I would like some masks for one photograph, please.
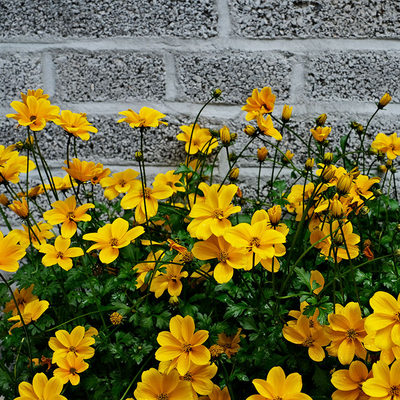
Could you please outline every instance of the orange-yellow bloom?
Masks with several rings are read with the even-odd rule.
[[[126,117],[117,121],[118,123],[125,122],[129,124],[131,128],[146,127],[157,127],[161,124],[168,125],[168,123],[160,120],[166,116],[159,111],[146,107],[142,107],[138,113],[130,109],[118,113]]]
[[[261,113],[257,117],[257,123],[259,128],[266,136],[270,136],[279,141],[282,140],[282,136],[280,132],[275,128],[274,128],[271,116],[269,115],[268,114],[266,120]]]
[[[108,200],[112,200],[117,197],[121,193],[125,193],[135,186],[142,184],[135,178],[140,174],[132,169],[126,169],[125,171],[114,173],[113,176],[109,176],[104,178],[100,181],[101,187],[105,188],[104,195]]]
[[[155,267],[157,263],[157,261],[161,260],[164,253],[161,249],[154,254],[154,252],[150,252],[147,257],[145,261],[145,262],[137,264],[132,268],[136,270],[137,274],[138,272],[136,288],[141,288],[145,283],[146,277],[149,272],[154,270]],[[159,275],[161,273],[158,271],[156,271],[155,276]]]
[[[255,119],[260,114],[271,113],[274,108],[276,96],[272,92],[271,87],[265,87],[259,92],[257,88],[253,89],[252,95],[246,101],[246,105],[242,107],[242,111],[247,111],[246,120],[249,121]]]
[[[322,290],[324,286],[325,280],[322,274],[317,270],[314,270],[310,271],[310,287],[313,288],[313,285],[315,281],[319,286],[315,289],[313,291],[314,294],[318,295]]]
[[[22,288],[21,290],[15,289],[13,293],[19,309],[21,314],[25,308],[27,304],[34,300],[38,300],[38,297],[32,293],[35,284],[31,284],[28,288]],[[13,316],[18,314],[17,308],[13,299],[8,302],[5,305],[3,312],[7,313],[11,311]]]
[[[77,158],[73,158],[72,162],[70,162],[68,167],[68,160],[64,161],[65,164],[67,164],[67,167],[62,167],[69,175],[79,183],[83,183],[89,181],[94,181],[91,183],[98,183],[99,177],[103,177],[102,178],[110,173],[110,169],[103,169],[103,165],[100,163],[95,164],[94,162],[81,161]]]
[[[323,142],[328,136],[330,133],[332,128],[330,127],[326,127],[318,126],[310,130],[315,140],[319,142]]]
[[[229,336],[228,336],[224,333],[222,333],[218,334],[218,336],[217,345],[221,347],[222,351],[226,354],[228,358],[231,358],[231,356],[236,354],[239,351],[240,347],[239,343],[240,341],[241,336],[245,337],[245,335],[241,335],[242,328],[239,328],[236,333],[235,335]]]
[[[59,367],[53,371],[55,377],[59,379],[64,384],[68,382],[68,381],[74,386],[78,385],[80,381],[80,377],[79,374],[85,371],[89,367],[88,363],[84,362],[82,356],[76,356],[73,352],[69,352],[66,357],[58,360],[57,364]]]
[[[218,147],[218,140],[212,137],[209,129],[202,128],[197,124],[193,127],[193,123],[189,126],[180,126],[180,130],[184,131],[176,136],[177,140],[185,142],[185,151],[191,155],[195,154],[199,152],[210,154],[214,148]],[[189,147],[189,142],[190,144],[190,150]]]
[[[180,181],[182,174],[174,174],[175,170],[172,170],[168,171],[164,174],[160,173],[155,177],[154,181],[154,185],[166,185],[170,187],[173,191],[173,193],[182,192],[186,191],[185,190],[185,189]]]
[[[286,377],[285,373],[281,367],[273,367],[268,373],[266,380],[259,379],[255,379],[252,381],[259,395],[252,395],[245,400],[312,400],[311,397],[301,392],[302,386],[302,379],[300,374],[296,373],[291,374]]]
[[[46,311],[49,306],[49,302],[45,300],[34,300],[28,303],[21,314],[25,325],[29,324],[30,322],[35,321]],[[23,324],[19,314],[7,319],[11,322],[18,321],[9,329],[9,334],[11,334],[11,331],[15,328],[24,326]]]
[[[136,238],[144,233],[144,228],[140,226],[135,227],[129,230],[129,222],[122,218],[117,218],[112,224],[108,224],[98,229],[97,233],[89,233],[84,235],[82,239],[96,242],[86,251],[89,252],[95,249],[100,249],[99,257],[101,262],[107,264],[111,263],[118,257],[120,248],[127,246]]]
[[[217,385],[213,385],[213,391],[208,395],[208,399],[211,400],[231,400],[231,398],[227,387],[225,387],[221,390]]]
[[[59,379],[55,377],[48,379],[44,373],[37,373],[33,378],[32,384],[25,382],[21,382],[18,387],[20,397],[15,398],[14,400],[66,400],[68,399],[60,394],[63,388],[63,385]]]
[[[85,113],[74,113],[69,110],[62,110],[60,116],[54,119],[54,123],[62,127],[68,133],[85,141],[89,140],[90,136],[89,132],[95,133],[99,131],[88,122],[87,118]]]
[[[210,352],[203,344],[207,339],[209,335],[207,331],[203,330],[194,332],[195,328],[194,319],[190,316],[183,317],[178,315],[170,319],[170,332],[166,331],[158,333],[157,341],[161,347],[156,351],[155,356],[158,361],[172,361],[170,368],[177,368],[180,375],[185,375],[189,370],[191,361],[197,365],[208,365],[210,358]]]
[[[374,141],[372,142],[371,147],[384,153],[386,153],[389,160],[393,160],[400,155],[400,137],[397,137],[397,133],[393,133],[392,135],[388,136],[382,133],[378,133]]]
[[[15,272],[19,267],[18,261],[22,259],[26,253],[25,250],[26,247],[18,244],[19,239],[17,235],[15,235],[15,230],[6,236],[0,231],[0,270],[8,272]]]
[[[29,213],[28,203],[27,202],[26,198],[22,198],[21,201],[17,200],[14,200],[13,203],[9,204],[8,206],[15,214],[24,219],[28,217]]]
[[[217,367],[214,363],[210,365],[197,365],[192,362],[191,361],[188,372],[185,375],[181,376],[181,380],[190,382],[193,392],[193,398],[197,398],[196,393],[200,395],[206,395],[210,394],[213,390],[213,384],[211,380],[215,375],[217,371]]]
[[[77,227],[77,222],[84,221],[91,221],[91,216],[85,212],[89,211],[88,210],[95,207],[93,203],[87,203],[80,206],[76,208],[76,200],[74,195],[63,201],[57,201],[52,204],[53,209],[46,211],[43,215],[44,219],[48,221],[50,224],[54,225],[62,223],[61,230],[61,235],[65,238],[70,238],[76,233]]]

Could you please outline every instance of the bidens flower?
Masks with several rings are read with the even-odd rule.
[[[259,92],[257,88],[253,89],[252,96],[246,99],[247,104],[241,108],[243,111],[247,111],[246,120],[249,121],[255,119],[260,114],[271,113],[274,108],[276,96],[272,92],[271,87],[265,87]]]
[[[19,239],[17,235],[12,232],[5,237],[0,230],[0,270],[8,272],[15,272],[19,267],[18,261],[22,259],[26,255],[25,248],[28,246],[22,246],[18,244]]]
[[[118,113],[126,117],[117,121],[118,123],[125,122],[129,124],[131,128],[146,127],[157,127],[161,124],[168,125],[168,123],[160,120],[166,116],[166,115],[156,110],[152,109],[148,107],[142,107],[138,113],[130,109]]]
[[[382,152],[382,153],[386,153],[389,160],[394,160],[398,156],[400,156],[400,137],[398,137],[396,132],[389,136],[379,132],[374,141],[372,142],[371,147]]]
[[[180,129],[184,132],[177,135],[176,138],[180,141],[185,142],[185,152],[191,155],[201,152],[207,154],[211,153],[213,149],[218,146],[218,140],[212,137],[209,129],[201,128],[197,123],[193,128],[193,123],[189,126],[180,126]]]
[[[96,133],[99,131],[88,122],[85,113],[74,113],[69,110],[62,110],[60,116],[53,120],[55,124],[61,126],[66,132],[85,141],[89,140],[90,136],[89,132]]]
[[[18,387],[20,397],[15,398],[14,400],[66,400],[68,399],[60,394],[63,388],[63,384],[58,378],[54,377],[48,380],[48,379],[44,373],[37,373],[33,378],[32,384],[25,382],[21,382]]]

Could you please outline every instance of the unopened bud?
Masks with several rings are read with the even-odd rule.
[[[281,160],[283,164],[289,164],[293,157],[294,157],[294,153],[293,153],[289,150],[287,150],[284,156],[283,155]]]
[[[249,136],[253,136],[255,134],[256,130],[256,128],[250,125],[248,125],[244,128],[244,132]]]
[[[387,168],[386,165],[379,165],[378,168],[378,172],[382,173],[386,173],[387,172]]]
[[[333,162],[333,153],[325,153],[324,156],[323,160],[324,164],[329,165]]]
[[[334,199],[331,204],[331,211],[332,215],[336,218],[340,218],[344,215],[344,211],[342,203],[338,199]]]
[[[344,240],[343,236],[339,233],[338,233],[334,236],[333,241],[336,246],[341,246],[339,245],[343,244]]]
[[[229,159],[229,161],[234,162],[236,161],[237,157],[237,156],[234,152],[230,152],[228,157]]]
[[[4,194],[0,194],[0,204],[4,206],[8,206],[10,203],[6,195]]]
[[[216,89],[215,89],[213,93],[213,97],[216,99],[220,97],[222,93],[222,90],[218,88]]]
[[[229,180],[232,182],[236,181],[238,179],[239,175],[239,168],[236,167],[232,169],[229,173]]]
[[[385,164],[387,168],[390,168],[391,167],[393,163],[392,160],[388,159],[386,162],[386,164]]]
[[[173,305],[177,305],[179,302],[179,298],[176,296],[171,296],[169,300],[169,304]]]
[[[385,93],[381,98],[379,101],[378,106],[379,109],[383,109],[392,99],[392,97],[388,94],[390,93]]]
[[[220,129],[219,135],[220,134],[221,141],[224,145],[228,145],[230,143],[231,139],[231,135],[229,131],[228,127],[224,126]]]
[[[348,174],[343,174],[339,179],[337,183],[337,189],[338,193],[343,195],[349,193],[352,183],[352,176]]]
[[[384,152],[378,150],[378,153],[377,158],[380,162],[381,161],[385,159],[385,153],[382,153]]]
[[[276,226],[279,224],[281,217],[282,213],[281,206],[279,205],[275,205],[267,211],[268,215],[270,219],[270,222],[272,226]]]
[[[268,149],[267,151],[266,147],[261,147],[263,148],[258,148],[257,153],[257,157],[259,162],[264,162],[268,155]]]
[[[371,155],[376,155],[378,154],[378,150],[374,148],[370,147],[368,151],[368,154]]]
[[[233,141],[237,139],[238,135],[236,132],[232,132],[234,133],[231,133],[231,141]]]
[[[293,106],[291,107],[285,104],[283,107],[282,114],[282,116],[281,117],[283,122],[288,122],[290,119],[292,114]]]
[[[144,154],[140,151],[136,151],[135,154],[135,160],[139,162],[139,161],[143,161],[144,160],[143,155]]]
[[[373,193],[375,197],[379,197],[382,196],[383,193],[381,189],[377,189],[373,190]]]
[[[391,169],[390,167],[390,172],[394,174],[394,173],[398,172],[397,171],[396,167],[392,167]]]
[[[325,123],[327,118],[327,114],[324,113],[324,114],[319,115],[316,120],[316,125],[319,126],[323,126]]]
[[[326,183],[330,182],[334,177],[335,175],[335,169],[330,165],[323,170],[322,175],[322,180]]]
[[[369,214],[370,210],[367,206],[363,206],[360,211],[360,212],[362,215],[366,215]]]
[[[305,170],[307,171],[311,171],[314,165],[314,158],[308,158],[305,163]]]

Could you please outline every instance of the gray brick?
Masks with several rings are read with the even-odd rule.
[[[215,36],[217,32],[217,12],[214,0],[153,0],[149,1],[123,0],[98,0],[94,1],[78,0],[45,0],[41,1],[11,0],[3,0],[0,5],[0,12],[5,18],[0,18],[0,37],[7,38],[20,38],[33,36],[38,38],[59,37],[83,37],[94,38],[117,37],[183,37],[206,38]]]
[[[204,102],[215,88],[220,88],[223,92],[223,96],[218,102],[233,104],[245,104],[246,98],[250,96],[253,88],[271,86],[279,101],[287,99],[289,93],[291,69],[290,60],[290,54],[278,52],[265,53],[231,52],[214,52],[212,53],[185,53],[176,56],[176,64],[178,84],[178,95],[180,100]]]
[[[327,52],[317,55],[310,55],[306,63],[306,78],[305,97],[314,100],[334,101],[342,99],[360,101],[373,101],[377,102],[382,95],[386,92],[392,93],[393,101],[399,102],[400,98],[400,89],[398,83],[399,75],[398,70],[398,66],[400,62],[400,53],[380,51],[376,52],[363,51],[359,52]]]
[[[400,38],[400,6],[398,2],[375,0],[273,0],[266,1],[255,0],[229,0],[234,35],[250,38]]]
[[[150,99],[162,99],[165,94],[165,68],[163,60],[159,55],[137,53],[129,51],[104,51],[102,52],[69,52],[55,55],[54,61],[56,72],[56,95],[60,100],[72,102],[93,101],[111,101],[115,100],[124,101],[141,98]]]
[[[41,61],[39,55],[28,53],[15,54],[0,54],[0,76],[2,88],[0,95],[0,105],[8,105],[15,100],[21,101],[20,92],[25,92],[29,89],[36,89],[43,86],[43,82],[41,74]]]

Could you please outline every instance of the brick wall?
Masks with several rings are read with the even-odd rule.
[[[79,153],[82,158],[99,160],[115,170],[125,165],[134,165],[133,156],[138,147],[138,135],[125,124],[116,124],[118,112],[130,108],[138,111],[144,104],[168,114],[169,127],[151,133],[146,139],[146,154],[152,172],[169,169],[182,159],[183,145],[174,139],[181,124],[189,124],[212,90],[217,87],[223,90],[223,98],[206,109],[201,122],[215,128],[225,123],[234,130],[241,131],[245,122],[240,108],[254,87],[271,86],[277,95],[277,112],[285,102],[294,106],[294,125],[301,135],[308,135],[312,119],[322,112],[328,113],[328,123],[333,126],[331,139],[335,142],[346,132],[350,119],[364,124],[375,109],[374,102],[387,90],[393,95],[393,101],[377,118],[370,128],[370,139],[379,131],[387,133],[399,130],[400,100],[399,76],[400,44],[400,2],[384,0],[149,0],[92,0],[1,0],[0,5],[0,77],[3,90],[0,91],[0,143],[9,144],[23,137],[24,131],[14,129],[16,121],[6,119],[4,115],[10,111],[9,103],[18,98],[20,91],[40,87],[50,94],[52,102],[64,109],[87,113],[89,118],[99,130],[88,143],[79,143]],[[66,138],[58,128],[50,128],[41,135],[42,145],[54,168],[59,168],[65,158]],[[294,138],[286,134],[283,143],[300,157],[305,152]],[[254,175],[253,163],[249,159],[243,166],[241,178],[251,183],[246,177]],[[225,171],[226,165],[222,159],[220,168]],[[245,141],[240,137],[236,149]]]

